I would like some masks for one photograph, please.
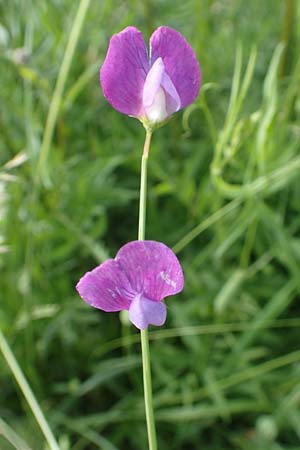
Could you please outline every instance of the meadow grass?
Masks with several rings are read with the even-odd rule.
[[[0,293],[0,450],[125,450],[147,449],[139,335],[122,315],[101,313],[86,306],[73,288],[83,273],[113,255],[123,243],[137,238],[139,172],[144,133],[140,123],[113,110],[103,97],[97,77],[111,34],[131,24],[142,30],[146,40],[158,25],[168,24],[183,33],[199,56],[204,82],[198,100],[183,112],[177,113],[165,127],[154,132],[150,157],[146,238],[164,242],[177,252],[185,272],[185,289],[181,295],[168,301],[168,318],[165,328],[150,330],[154,396],[159,449],[252,450],[300,450],[300,315],[299,302],[300,280],[300,66],[299,3],[294,1],[197,0],[131,1],[65,1],[0,0]]]

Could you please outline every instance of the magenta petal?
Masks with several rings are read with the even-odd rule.
[[[157,29],[152,35],[150,39],[150,44],[151,66],[160,56],[163,60],[166,71],[175,87],[179,95],[181,103],[180,108],[184,108],[195,100],[199,92],[201,77],[199,64],[193,50],[182,35],[174,29],[164,26]]]
[[[139,294],[132,302],[129,309],[129,319],[136,327],[140,329],[144,329],[151,325],[161,326],[165,323],[167,311],[164,303],[150,300],[145,297]]]
[[[176,294],[182,290],[184,282],[183,273],[179,262],[174,252],[165,245],[155,241],[133,241],[123,246],[116,255],[116,260],[126,275],[134,292],[141,293],[147,298],[158,302],[167,296]]]
[[[149,66],[146,46],[141,32],[134,27],[127,27],[121,32],[112,36],[106,57],[100,72],[100,79],[103,91],[105,96],[111,105],[120,112],[129,115],[138,117],[143,113],[142,102],[142,98],[144,82],[149,69]]]
[[[128,309],[131,301],[134,296],[131,292],[131,287],[126,276],[115,260],[109,259],[99,266],[90,272],[88,272],[81,278],[76,287],[76,288],[83,300],[92,306],[107,312],[118,311]]]

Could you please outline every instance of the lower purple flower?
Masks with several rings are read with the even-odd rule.
[[[181,265],[172,250],[162,243],[154,241],[132,241],[121,248],[114,259],[109,259],[90,272],[86,273],[77,284],[76,288],[83,300],[92,306],[107,312],[129,310],[129,319],[138,329],[146,329],[150,324],[158,326],[163,325],[166,319],[166,307],[163,301],[165,297],[179,293],[183,289],[184,279]]]

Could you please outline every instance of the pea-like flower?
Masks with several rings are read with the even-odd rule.
[[[130,26],[119,33],[112,36],[106,57],[100,72],[100,80],[105,97],[115,109],[124,114],[136,117],[148,128],[152,128],[167,120],[172,114],[193,102],[199,93],[201,77],[199,64],[193,50],[182,35],[170,27],[162,26],[155,30],[150,39],[150,55],[148,59],[147,49],[141,32],[134,27]]]
[[[165,297],[179,293],[183,288],[184,280],[181,266],[175,254],[165,244],[154,241],[146,240],[144,241],[133,241],[128,243],[121,248],[114,259],[109,259],[81,278],[76,287],[83,300],[93,307],[109,312],[129,310],[129,319],[138,329],[145,329],[150,324],[158,326],[163,325],[166,319],[166,306],[164,302]]]

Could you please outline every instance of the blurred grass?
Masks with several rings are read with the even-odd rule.
[[[149,167],[149,191],[147,237],[165,242],[177,251],[185,271],[186,283],[182,296],[167,301],[169,314],[165,329],[151,331],[154,386],[160,449],[253,450],[300,449],[300,336],[299,327],[300,217],[300,66],[299,3],[294,1],[192,0],[82,2],[88,9],[75,20],[80,2],[0,0],[0,243],[1,293],[0,326],[59,444],[60,450],[117,450],[146,448],[138,333],[116,314],[104,314],[88,308],[78,297],[73,287],[85,271],[112,255],[125,242],[136,238],[140,158],[144,132],[139,123],[114,111],[103,98],[98,81],[98,70],[104,57],[111,34],[132,23],[143,31],[146,40],[157,26],[165,23],[180,30],[195,48],[203,70],[203,86],[198,101],[154,134]],[[48,446],[4,358],[0,357],[0,449],[43,450]],[[54,101],[56,105],[52,133],[47,132],[46,123]],[[52,183],[36,183],[47,174]]]

